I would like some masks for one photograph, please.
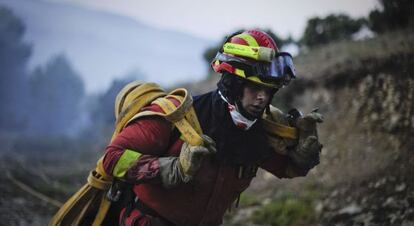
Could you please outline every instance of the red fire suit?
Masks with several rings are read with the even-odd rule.
[[[204,159],[203,163],[196,175],[189,183],[183,183],[174,188],[164,188],[159,177],[159,165],[158,158],[165,156],[179,156],[183,140],[172,137],[172,124],[161,117],[155,116],[139,119],[131,123],[107,146],[104,161],[104,167],[107,173],[111,174],[119,159],[126,149],[134,150],[142,154],[137,161],[126,173],[124,177],[127,181],[140,183],[134,186],[133,190],[142,204],[155,212],[156,216],[142,213],[138,209],[133,210],[125,222],[126,225],[160,225],[172,225],[187,226],[199,225],[212,226],[221,224],[224,213],[234,202],[237,198],[249,185],[253,177],[243,178],[237,177],[239,168],[229,165],[224,161],[220,161],[213,157]],[[293,169],[298,177],[306,175],[307,171],[296,168],[288,157],[275,153],[269,158],[258,166],[280,178],[293,177],[287,174],[287,168]],[[143,110],[162,112],[161,108],[156,105],[150,105]]]

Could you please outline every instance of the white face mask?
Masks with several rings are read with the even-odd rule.
[[[258,119],[252,120],[250,120],[245,117],[238,111],[236,106],[229,103],[229,101],[224,97],[220,91],[218,91],[218,92],[223,100],[228,104],[228,109],[234,124],[239,128],[245,130],[249,130],[257,120]]]

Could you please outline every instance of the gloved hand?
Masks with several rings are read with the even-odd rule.
[[[318,113],[318,109],[314,109],[311,113],[305,115],[297,119],[296,124],[296,126],[299,131],[299,135],[302,136],[306,137],[310,135],[311,135],[317,136],[317,123],[321,123],[323,122],[323,118],[322,114]]]
[[[215,142],[209,137],[205,135],[202,135],[203,141],[204,141],[202,146],[195,146],[191,145],[186,142],[182,145],[181,151],[179,157],[163,157],[159,158],[160,166],[160,173],[162,182],[165,187],[169,188],[174,187],[181,182],[187,183],[192,179],[201,166],[203,159],[208,155],[216,153]]]
[[[288,151],[288,154],[291,158],[300,168],[308,170],[319,164],[320,153],[323,146],[319,143],[318,139],[317,130],[317,123],[323,123],[323,117],[316,109],[309,113],[304,116],[299,118],[296,123],[297,128],[299,133],[298,143],[294,149]]]
[[[205,135],[202,135],[203,141],[203,146],[193,146],[187,143],[184,143],[181,149],[179,159],[179,163],[180,171],[182,174],[184,182],[188,182],[193,177],[200,167],[205,156],[212,154],[216,152],[215,142],[209,137]]]

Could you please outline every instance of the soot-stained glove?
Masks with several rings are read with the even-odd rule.
[[[299,136],[306,137],[311,135],[316,136],[317,136],[317,123],[322,123],[324,118],[323,117],[318,111],[318,109],[314,109],[311,113],[307,114],[302,117],[298,118],[296,122],[296,126],[299,131]]]
[[[317,123],[323,123],[323,117],[316,109],[310,113],[303,116],[297,119],[296,124],[299,134],[298,143],[294,149],[288,151],[288,154],[298,167],[308,170],[319,164],[320,154],[323,145],[319,143],[318,139],[317,128]]]
[[[202,135],[203,141],[203,145],[199,146],[195,146],[191,145],[186,142],[182,145],[181,151],[179,157],[159,157],[160,169],[160,174],[163,185],[167,188],[171,188],[177,185],[182,182],[186,183],[190,181],[194,176],[200,168],[204,158],[209,155],[216,153],[216,146],[214,141],[209,137],[205,135]]]

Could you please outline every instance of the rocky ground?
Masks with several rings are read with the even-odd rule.
[[[45,146],[40,144],[40,141],[35,141],[38,146],[30,150],[27,146],[31,146],[31,141],[24,139],[27,143],[22,146],[20,138],[8,138],[6,143],[3,135],[1,141],[5,148],[0,154],[0,169],[2,173],[0,177],[0,225],[15,226],[43,226],[47,225],[52,215],[57,211],[59,206],[85,182],[89,171],[94,165],[96,161],[98,153],[88,148],[94,148],[86,146],[81,151],[80,146],[68,144],[74,142],[63,139],[55,139],[56,145],[48,144]],[[51,149],[43,149],[47,147]]]
[[[357,185],[348,184],[335,188],[323,198],[317,208],[321,212],[322,225],[414,225],[414,201],[413,180],[405,173],[411,173],[408,175],[413,175],[413,170],[400,169],[392,167],[388,174],[380,174],[366,180]]]

